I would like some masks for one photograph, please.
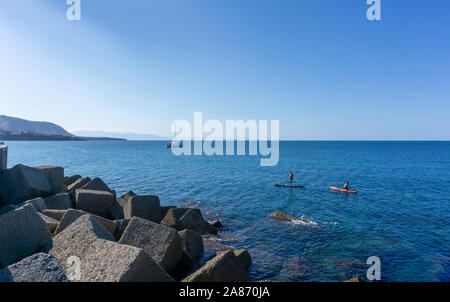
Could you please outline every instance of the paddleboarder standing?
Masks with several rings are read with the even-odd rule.
[[[293,184],[293,178],[294,176],[292,172],[293,171],[289,172],[290,185],[292,186]]]
[[[349,182],[347,181],[344,186],[345,191],[346,190],[349,190]]]

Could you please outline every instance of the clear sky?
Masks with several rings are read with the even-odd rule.
[[[279,119],[281,139],[450,139],[450,1],[382,0],[382,21],[368,21],[366,17],[366,0],[135,0],[81,0],[81,21],[66,20],[66,0],[2,0],[0,6],[0,113],[33,120],[44,120],[54,122],[69,130],[98,130],[145,133],[168,136],[174,119],[193,120],[193,111],[202,111],[205,119]]]

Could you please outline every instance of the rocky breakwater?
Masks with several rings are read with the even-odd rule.
[[[82,177],[78,175],[64,177],[64,169],[60,167],[30,167],[18,165],[0,174],[0,282],[62,282],[73,281],[96,282],[170,282],[178,281],[191,282],[215,282],[250,281],[248,269],[251,264],[250,255],[245,250],[227,251],[218,251],[204,263],[205,240],[203,236],[218,233],[218,226],[207,222],[199,209],[170,206],[161,206],[159,197],[150,195],[137,195],[130,191],[118,198],[115,191],[111,189],[99,178]]]

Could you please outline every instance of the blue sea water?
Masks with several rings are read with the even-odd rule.
[[[383,281],[450,281],[450,142],[280,142],[280,161],[276,167],[261,167],[259,156],[174,156],[164,142],[146,141],[88,141],[84,142],[9,142],[9,167],[19,163],[30,165],[59,165],[65,168],[66,175],[79,174],[92,177],[100,177],[119,194],[131,190],[137,193],[158,195],[163,205],[180,205],[184,199],[201,208],[207,218],[221,220],[225,227],[217,240],[224,244],[249,250],[253,258],[253,265],[250,272],[253,280],[308,281],[342,281],[358,275],[364,277],[369,266],[365,263],[369,256],[378,256],[381,261],[381,277]],[[312,221],[317,224],[281,222],[266,217],[276,209]],[[274,183],[288,183],[288,174],[291,169],[295,175],[294,183],[305,185],[305,189],[276,188]],[[358,195],[330,191],[329,186],[341,186],[349,180],[351,188],[358,190]]]

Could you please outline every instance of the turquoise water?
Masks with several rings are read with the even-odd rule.
[[[383,281],[450,281],[450,142],[280,142],[280,163],[274,167],[260,167],[259,157],[250,156],[174,156],[163,142],[101,141],[82,142],[9,142],[9,167],[18,163],[29,165],[57,165],[65,167],[66,175],[79,174],[92,177],[98,176],[119,193],[132,190],[139,194],[154,194],[160,196],[161,203],[167,205],[180,205],[184,199],[201,208],[208,218],[221,220],[225,227],[218,241],[225,244],[249,249],[253,257],[252,278],[289,281],[341,281],[357,275],[365,276],[367,257],[378,256],[381,260],[381,276]],[[308,219],[318,224],[305,225],[288,222],[283,223],[266,218],[273,210],[280,210],[295,216]],[[274,183],[288,183],[288,172],[292,169],[295,175],[294,183],[305,185],[305,189],[275,188]],[[328,186],[343,186],[346,180],[359,194],[353,195],[330,191]]]

